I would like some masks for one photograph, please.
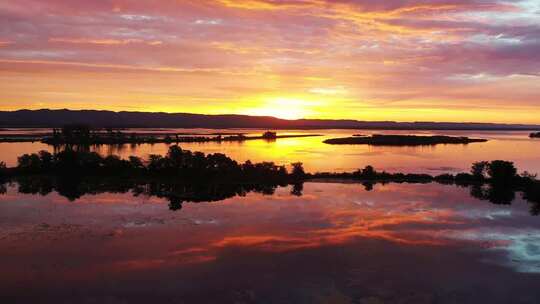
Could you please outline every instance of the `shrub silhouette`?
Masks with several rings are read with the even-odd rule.
[[[157,193],[159,197],[168,197],[171,201],[171,208],[178,209],[186,198],[195,199],[190,193],[200,191],[201,196],[195,196],[202,201],[233,195],[244,195],[251,190],[265,194],[273,194],[277,185],[293,184],[292,195],[302,195],[302,182],[315,178],[342,178],[360,180],[369,192],[375,183],[425,183],[434,182],[464,186],[471,186],[471,196],[498,204],[510,204],[514,199],[517,192],[521,192],[524,199],[531,203],[531,213],[540,215],[540,184],[535,175],[525,172],[519,176],[513,162],[498,160],[487,162],[477,162],[472,165],[471,173],[445,174],[434,177],[426,174],[413,174],[378,172],[370,165],[351,173],[326,173],[306,174],[301,162],[291,163],[292,170],[290,174],[284,166],[269,162],[253,163],[249,160],[241,164],[221,153],[209,154],[184,150],[175,145],[170,147],[166,156],[151,155],[145,160],[135,156],[123,160],[117,156],[102,156],[84,149],[76,150],[69,148],[53,154],[46,151],[23,155],[18,158],[18,165],[14,168],[5,168],[5,163],[0,163],[0,177],[5,181],[16,179],[20,182],[21,192],[41,194],[50,192],[53,188],[70,199],[76,199],[82,195],[98,191],[127,191],[131,188],[134,193]],[[96,178],[100,181],[106,178],[116,178],[114,182],[103,182],[91,187],[77,180],[82,179]],[[203,184],[211,187],[202,191],[198,187],[186,188],[186,183]],[[242,187],[215,188],[220,184],[242,184]],[[52,177],[55,182],[43,182],[39,180],[44,177]],[[171,181],[185,183],[180,186],[169,186]],[[164,184],[148,183],[156,180],[167,180]],[[141,181],[148,185],[140,188]],[[38,177],[29,179],[25,182],[25,177]]]
[[[18,167],[25,170],[30,171],[39,171],[41,168],[41,163],[40,158],[38,154],[25,154],[19,157],[18,158]]]
[[[517,170],[513,163],[513,162],[498,160],[490,162],[487,171],[488,175],[494,183],[503,183],[510,182],[517,177]]]
[[[299,162],[296,162],[291,164],[292,168],[292,173],[291,173],[294,178],[301,178],[305,177],[306,174],[303,167],[303,163]]]
[[[373,167],[369,165],[363,169],[359,171],[359,174],[362,178],[370,180],[378,178],[377,177],[377,173]]]
[[[142,169],[144,168],[144,164],[142,159],[138,157],[134,156],[130,156],[129,159],[130,167],[134,169]]]
[[[486,161],[482,161],[473,163],[471,169],[471,173],[474,177],[482,179],[483,178],[486,176],[490,163]]]
[[[17,172],[26,173],[38,173],[42,174],[59,173],[98,175],[102,174],[123,175],[139,174],[148,175],[173,175],[188,178],[207,178],[269,180],[302,179],[305,173],[301,163],[293,163],[293,173],[289,174],[284,166],[279,166],[271,162],[252,163],[248,161],[243,164],[239,164],[234,160],[221,153],[207,154],[182,150],[178,145],[170,146],[168,153],[164,156],[158,155],[150,155],[146,161],[134,156],[126,160],[114,155],[103,157],[96,152],[78,151],[68,148],[53,155],[45,150],[37,153],[23,155],[18,159]]]

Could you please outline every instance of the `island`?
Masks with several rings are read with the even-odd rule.
[[[432,175],[413,173],[393,173],[377,171],[370,165],[352,172],[327,172],[309,173],[304,171],[303,164],[298,162],[286,166],[268,162],[252,163],[250,160],[240,163],[221,153],[207,154],[185,150],[176,145],[170,147],[166,155],[150,155],[146,160],[135,156],[124,158],[113,155],[103,156],[95,152],[68,149],[52,154],[46,151],[19,156],[17,167],[7,167],[5,163],[0,162],[0,194],[6,194],[6,184],[17,182],[21,193],[48,193],[54,190],[73,201],[85,194],[94,194],[100,192],[112,192],[142,194],[170,199],[170,209],[180,210],[182,202],[216,201],[250,192],[258,192],[271,195],[277,187],[292,185],[291,194],[301,195],[303,183],[311,181],[323,182],[327,181],[360,182],[369,192],[376,183],[438,183],[466,187],[470,187],[471,195],[482,200],[488,200],[497,204],[510,204],[518,192],[523,199],[531,204],[531,214],[540,215],[540,184],[535,175],[526,172],[519,174],[513,162],[498,160],[477,162],[472,165],[469,173]]]
[[[528,136],[531,138],[540,138],[540,132],[535,132],[533,133],[532,133]]]
[[[241,142],[249,140],[259,140],[274,141],[278,139],[321,136],[320,134],[291,134],[279,135],[275,132],[267,131],[258,136],[254,135],[249,136],[242,133],[216,133],[206,134],[186,133],[164,132],[140,132],[136,133],[108,128],[104,130],[100,129],[92,128],[86,125],[68,125],[61,128],[54,128],[51,133],[19,134],[4,134],[0,136],[0,142],[41,142],[47,144],[56,146],[61,145],[112,145],[135,144],[149,144],[164,143],[168,144],[177,143],[235,142]]]
[[[465,144],[481,142],[487,142],[487,139],[480,139],[464,137],[440,136],[442,135],[430,136],[404,135],[385,135],[376,134],[369,136],[358,136],[356,135],[352,137],[328,139],[323,142],[327,144],[338,145],[364,145],[387,146],[419,146],[426,145],[449,144]]]

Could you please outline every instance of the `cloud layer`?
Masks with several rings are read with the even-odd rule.
[[[536,1],[456,0],[422,0],[378,1],[356,0],[285,0],[143,1],[21,0],[0,2],[0,108],[99,108],[119,110],[152,110],[224,113],[281,114],[269,109],[286,101],[297,103],[297,116],[355,118],[359,119],[516,121],[540,123],[540,4]]]

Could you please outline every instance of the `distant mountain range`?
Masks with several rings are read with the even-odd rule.
[[[43,109],[36,110],[0,111],[0,127],[58,127],[70,124],[85,124],[95,127],[110,127],[123,128],[130,127],[153,128],[209,128],[213,129],[230,128],[296,129],[391,129],[398,130],[402,129],[449,130],[540,130],[540,125],[514,124],[430,122],[409,122],[338,120],[328,119],[310,119],[288,120],[264,116],[232,115],[208,115],[183,113],[139,112],[122,112],[87,110],[55,110]]]

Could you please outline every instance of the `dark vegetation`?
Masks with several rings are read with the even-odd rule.
[[[97,153],[80,150],[67,149],[54,154],[44,151],[32,154],[26,154],[19,157],[17,168],[7,168],[2,164],[0,168],[0,183],[5,191],[5,182],[14,181],[19,184],[19,192],[45,195],[55,191],[71,200],[75,200],[86,194],[95,194],[104,192],[117,193],[131,192],[135,195],[155,196],[169,200],[171,210],[180,209],[183,202],[217,201],[251,192],[266,194],[273,194],[276,188],[280,186],[293,185],[291,195],[301,195],[303,178],[306,176],[301,163],[291,164],[291,172],[284,166],[278,166],[271,162],[253,163],[249,161],[241,164],[220,153],[206,155],[202,153],[183,150],[177,145],[171,146],[167,155],[151,155],[145,160],[132,156],[127,159],[121,159],[116,156],[102,156]]]
[[[277,135],[277,133],[268,131],[259,136],[246,136],[243,134],[225,135],[220,134],[213,136],[182,136],[176,133],[164,134],[147,134],[127,133],[109,128],[104,131],[93,128],[87,125],[68,125],[61,128],[54,128],[52,135],[39,137],[34,136],[25,138],[20,136],[18,137],[5,137],[0,140],[12,142],[17,141],[32,141],[39,140],[44,143],[57,146],[62,145],[125,145],[123,144],[165,143],[169,144],[176,143],[191,143],[196,142],[200,143],[207,142],[240,142],[248,140],[264,140],[273,141],[282,138],[321,136],[314,134],[290,135]]]
[[[371,166],[367,166],[352,173],[319,173],[309,177],[329,179],[346,179],[361,180],[367,191],[371,190],[376,183],[428,183],[435,182],[443,184],[455,185],[463,187],[469,187],[471,195],[478,199],[490,201],[495,204],[511,204],[515,198],[518,191],[522,194],[522,198],[531,204],[531,214],[536,215],[540,215],[540,181],[536,180],[537,176],[526,172],[518,174],[517,169],[512,162],[499,160],[488,162],[485,161],[473,163],[470,173],[446,174],[435,176],[427,174],[411,174],[378,172]]]
[[[15,179],[18,185],[18,192],[26,194],[47,195],[54,191],[73,202],[85,195],[96,195],[102,193],[130,193],[136,197],[140,196],[155,197],[166,199],[171,210],[180,210],[185,202],[215,202],[238,196],[244,196],[251,192],[267,195],[272,195],[278,187],[287,185],[269,182],[265,183],[193,183],[170,181],[162,179],[139,179],[135,178],[121,179],[116,177],[103,179],[94,177],[88,178],[76,178],[64,176],[22,176]],[[302,183],[293,184],[291,195],[301,195]]]
[[[392,146],[417,146],[426,145],[449,144],[466,144],[478,142],[486,142],[486,139],[474,139],[466,137],[436,136],[397,135],[385,135],[375,134],[369,137],[356,135],[352,137],[342,138],[337,138],[325,140],[324,143],[336,145],[361,145]]]
[[[401,173],[392,173],[376,171],[371,165],[351,173],[318,173],[311,175],[306,175],[311,178],[331,178],[354,179],[369,182],[399,182],[422,183],[437,182],[445,184],[455,184],[468,186],[474,184],[489,184],[499,186],[511,187],[523,189],[529,186],[540,186],[539,181],[536,180],[536,176],[526,172],[517,175],[517,170],[512,162],[497,160],[489,162],[479,162],[472,164],[471,173],[445,174],[434,176],[427,174],[421,174],[411,173],[407,174]]]
[[[446,174],[435,176],[424,174],[411,174],[380,172],[369,166],[350,173],[306,173],[301,163],[292,163],[290,172],[286,167],[269,162],[253,163],[249,161],[240,164],[223,154],[206,154],[184,150],[176,146],[171,146],[167,155],[151,155],[145,160],[133,156],[128,159],[121,159],[116,156],[104,157],[94,152],[80,151],[68,149],[54,154],[44,151],[33,154],[26,154],[19,157],[17,168],[6,168],[5,164],[0,163],[0,184],[10,181],[18,181],[20,192],[45,194],[54,190],[70,199],[76,199],[83,195],[104,192],[128,192],[166,198],[171,202],[171,209],[178,209],[183,201],[214,201],[254,191],[266,194],[272,194],[278,186],[294,185],[291,194],[302,195],[302,183],[311,180],[351,180],[361,182],[368,191],[377,183],[431,183],[452,184],[469,188],[472,196],[498,204],[510,204],[520,192],[523,199],[531,203],[531,214],[540,215],[540,184],[535,175],[525,172],[520,175],[512,162],[497,160],[489,162],[478,162],[473,164],[470,173]],[[5,185],[0,190],[5,191]]]
[[[533,133],[532,133],[528,136],[531,138],[540,138],[540,132],[535,132]]]
[[[285,166],[279,166],[271,162],[253,163],[249,161],[240,164],[223,154],[218,153],[205,155],[204,153],[182,150],[178,145],[170,146],[167,156],[151,155],[145,160],[138,157],[132,156],[127,159],[122,159],[114,155],[104,157],[95,152],[82,151],[67,149],[54,154],[44,151],[32,154],[26,154],[19,157],[17,167],[4,170],[7,175],[61,175],[139,177],[143,178],[152,177],[173,177],[178,180],[196,181],[200,180],[206,182],[224,180],[229,182],[236,181],[242,182],[247,181],[261,182],[278,181],[293,181],[302,177],[303,173],[298,173],[301,169],[301,164],[295,164],[291,173],[288,172]]]
[[[0,143],[13,143],[32,142],[37,142],[41,141],[42,137],[31,135],[33,136],[28,136],[22,135],[24,136],[14,135],[2,135],[0,138]]]

